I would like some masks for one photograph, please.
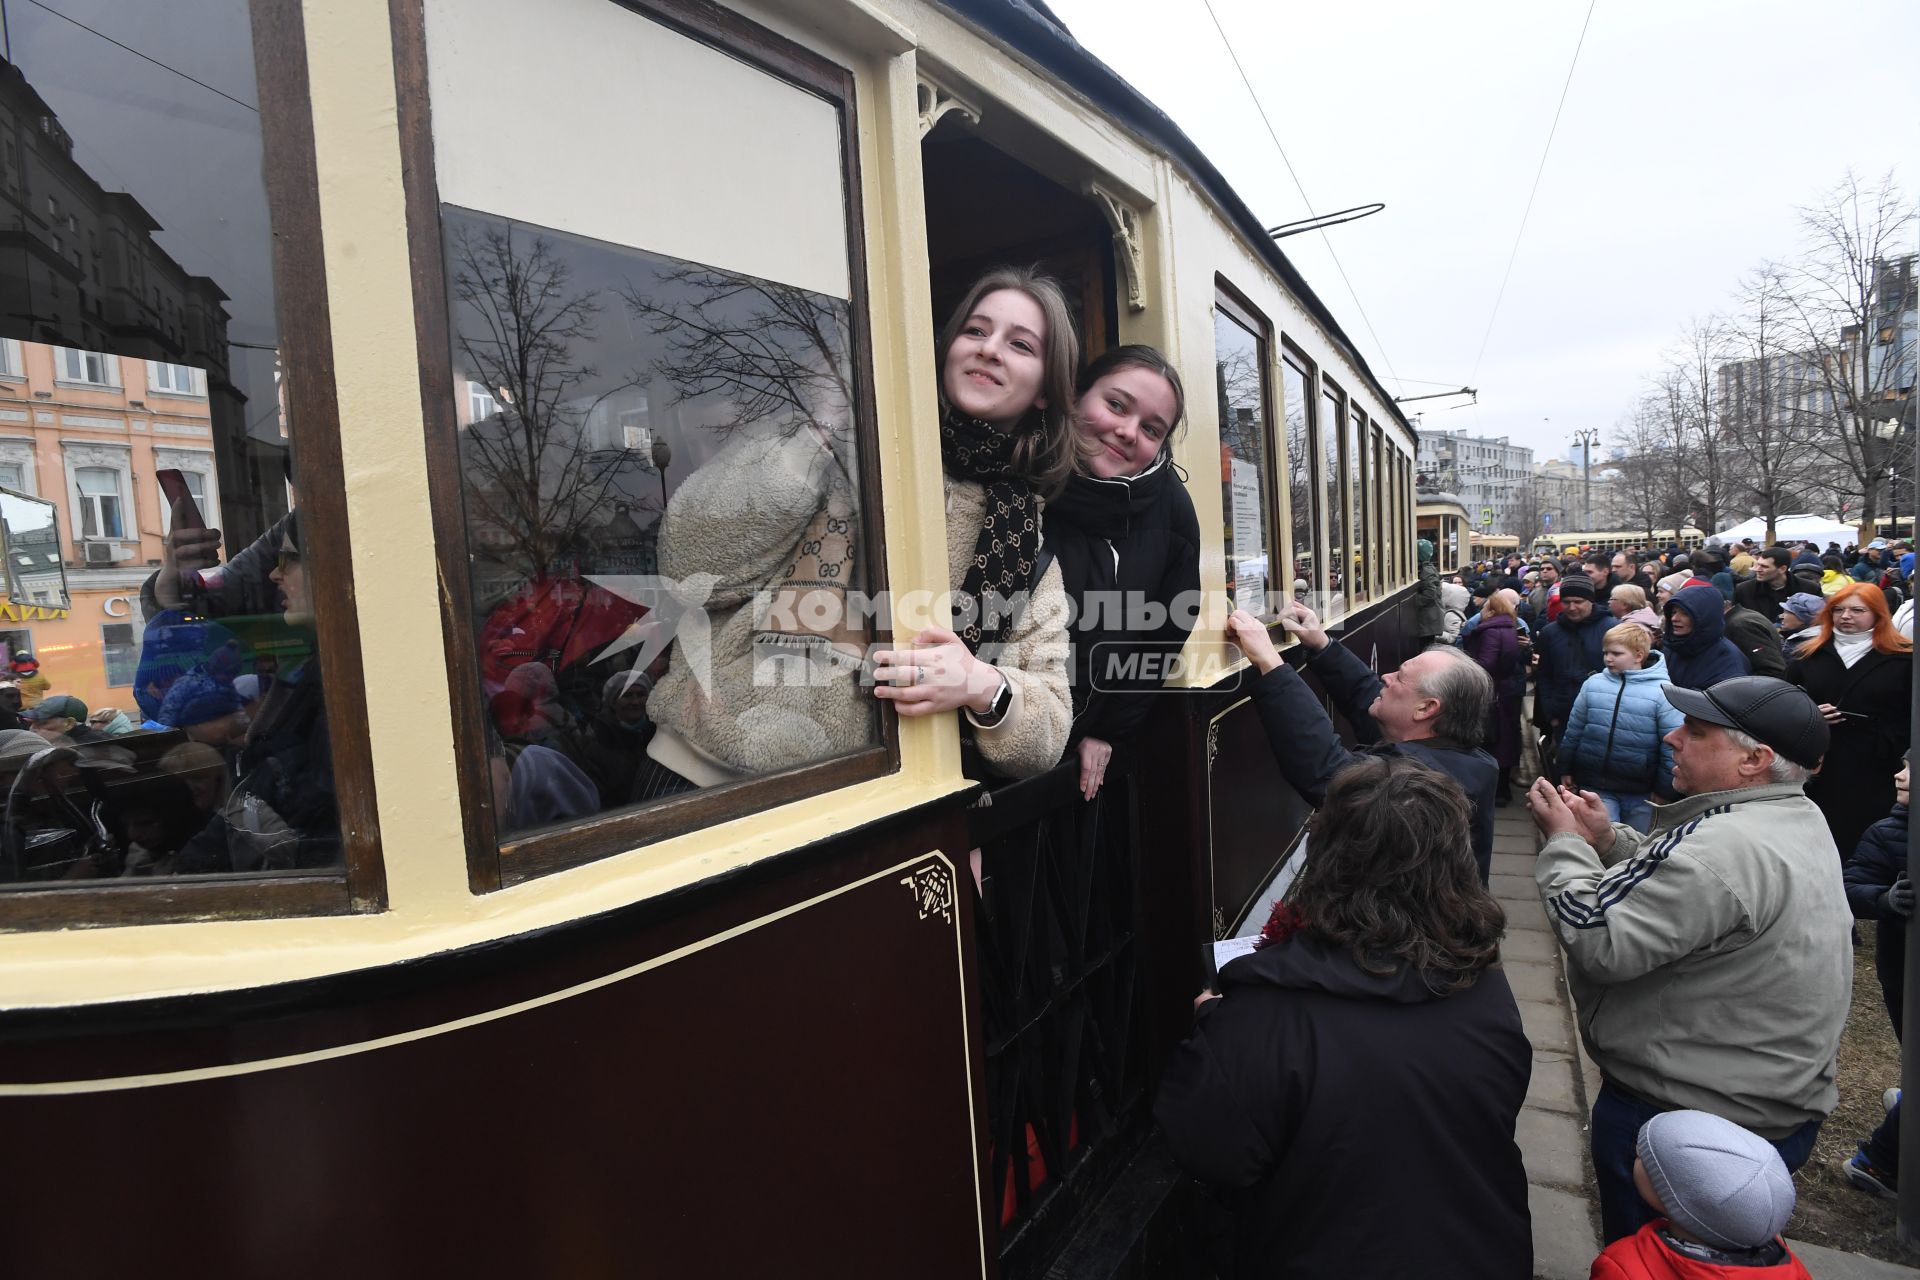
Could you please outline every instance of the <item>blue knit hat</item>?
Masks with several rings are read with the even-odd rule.
[[[173,728],[185,728],[221,718],[241,709],[242,701],[231,685],[216,679],[204,671],[195,670],[179,677],[169,689],[154,718],[159,722]]]
[[[240,672],[241,652],[237,637],[221,623],[191,617],[180,610],[166,610],[149,619],[142,637],[140,657],[134,680],[134,695],[143,717],[164,722],[159,714],[161,702],[173,683],[188,672],[200,669],[228,682]]]
[[[1783,610],[1791,612],[1808,622],[1815,620],[1825,607],[1826,601],[1824,597],[1810,593],[1800,592],[1790,595],[1784,603]]]

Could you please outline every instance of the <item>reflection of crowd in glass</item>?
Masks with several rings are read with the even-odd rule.
[[[146,623],[132,691],[135,708],[89,708],[27,660],[14,663],[14,679],[0,686],[0,717],[12,722],[0,732],[0,791],[4,791],[4,876],[16,880],[296,871],[338,866],[342,857],[330,745],[297,518],[289,514],[223,564],[217,561],[220,533],[177,522],[160,569],[142,586],[141,603]]]

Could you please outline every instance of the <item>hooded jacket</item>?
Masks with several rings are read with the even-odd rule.
[[[1578,833],[1555,834],[1541,846],[1534,875],[1565,958],[1583,1040],[1604,1078],[1664,1109],[1704,1109],[1774,1140],[1832,1112],[1837,1101],[1836,1054],[1850,1004],[1853,967],[1851,921],[1825,820],[1799,784],[1770,784],[1690,796],[1656,810],[1649,835],[1615,823],[1614,842],[1604,858]]]
[[[1526,1177],[1513,1134],[1530,1075],[1531,1052],[1506,975],[1497,967],[1447,994],[1438,993],[1421,973],[1402,968],[1380,977],[1362,970],[1349,951],[1300,933],[1229,963],[1219,973],[1221,997],[1201,1006],[1193,1034],[1176,1050],[1161,1083],[1154,1111],[1179,1162],[1232,1208],[1230,1276],[1386,1280],[1407,1276],[1523,1280],[1533,1275]],[[1390,1229],[1380,1216],[1382,1205],[1392,1206]]]
[[[1074,740],[1092,736],[1121,747],[1139,728],[1168,672],[1167,661],[1180,652],[1195,621],[1199,587],[1199,528],[1192,502],[1167,452],[1139,476],[1110,479],[1074,474],[1063,494],[1045,507],[1044,548],[1057,560],[1072,613]]]
[[[1667,605],[1664,645],[1672,683],[1688,689],[1704,689],[1722,680],[1751,674],[1750,662],[1725,635],[1725,597],[1710,584],[1683,587]],[[1676,610],[1685,610],[1692,620],[1692,631],[1686,636],[1675,635],[1671,621]]]
[[[1736,605],[1725,611],[1724,622],[1727,638],[1745,657],[1753,674],[1785,679],[1786,662],[1782,639],[1776,620],[1767,618],[1752,610]]]
[[[1670,677],[1661,653],[1650,654],[1650,666],[1620,675],[1604,670],[1583,682],[1567,721],[1555,765],[1562,774],[1571,774],[1579,788],[1636,795],[1671,792],[1672,750],[1662,739],[1685,722],[1682,714],[1670,704],[1661,687]]]

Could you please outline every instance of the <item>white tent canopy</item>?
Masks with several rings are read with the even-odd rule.
[[[1779,541],[1796,543],[1809,540],[1823,549],[1831,541],[1844,547],[1858,542],[1858,529],[1831,518],[1808,514],[1777,517],[1775,523],[1776,535]],[[1765,539],[1767,525],[1763,517],[1753,517],[1714,535],[1726,543],[1747,539],[1759,544]]]

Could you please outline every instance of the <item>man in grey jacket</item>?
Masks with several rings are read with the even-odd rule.
[[[1686,721],[1665,738],[1674,755],[1673,784],[1685,798],[1658,809],[1649,835],[1609,823],[1599,798],[1538,781],[1528,795],[1528,806],[1544,837],[1535,876],[1566,959],[1584,1041],[1604,1080],[1593,1108],[1591,1143],[1607,1242],[1631,1234],[1651,1218],[1632,1185],[1635,1137],[1644,1121],[1668,1109],[1699,1109],[1724,1117],[1771,1140],[1792,1170],[1807,1160],[1822,1121],[1837,1103],[1835,1059],[1851,995],[1850,917],[1825,821],[1802,787],[1829,747],[1829,729],[1812,701],[1794,685],[1770,677],[1744,676],[1696,690],[1662,686]]]

